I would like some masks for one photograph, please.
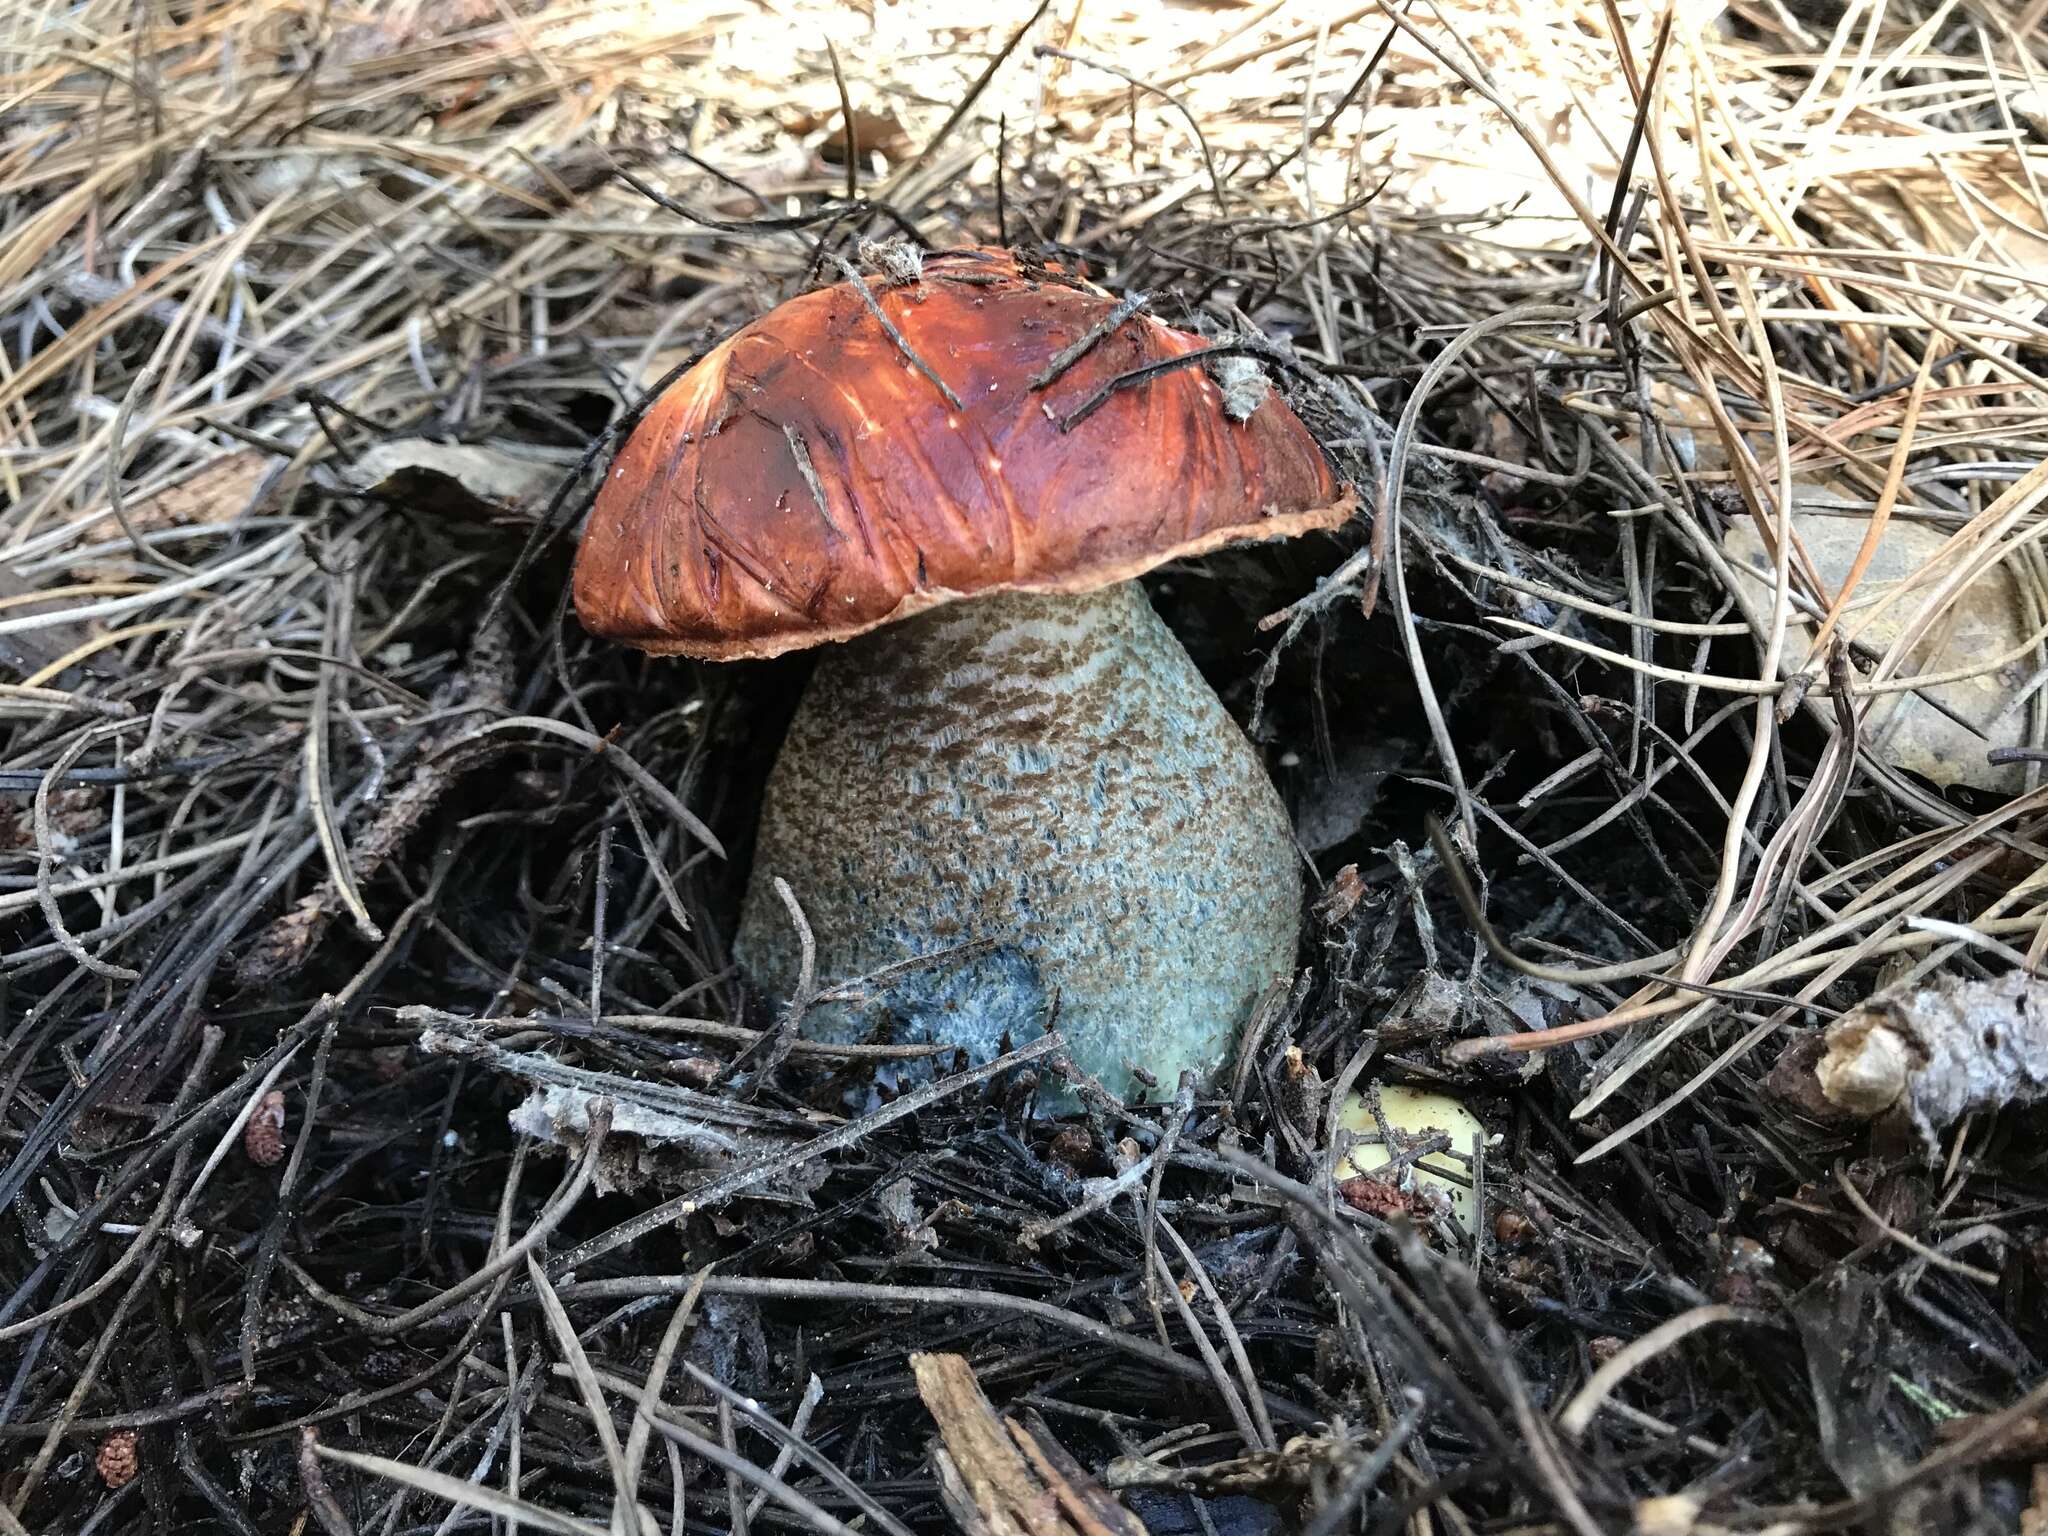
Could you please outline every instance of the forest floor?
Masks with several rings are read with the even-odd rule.
[[[2048,787],[2048,4],[1684,0],[1022,4],[472,0],[86,0],[0,9],[0,1533],[529,1531],[1560,1532],[2048,1531],[2048,1122],[2026,1100],[2048,1088]],[[1314,874],[1298,980],[1271,995],[1218,1083],[1056,1122],[1030,1114],[1046,1051],[849,1097],[871,1064],[788,1041],[728,958],[761,786],[806,664],[655,661],[586,636],[566,603],[576,532],[611,429],[674,367],[887,236],[928,246],[1003,243],[1075,266],[1173,324],[1265,339],[1273,377],[1362,498],[1345,529],[1155,573],[1152,599],[1267,758]],[[1476,1156],[1430,1143],[1471,1203],[1338,1169],[1373,1083],[1454,1092],[1487,1129]],[[1817,1066],[1883,988],[1892,1032],[1968,1048],[1903,1054],[1904,1096],[1879,1117],[1822,1093]]]

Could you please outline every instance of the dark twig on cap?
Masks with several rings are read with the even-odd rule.
[[[912,347],[879,306],[862,275],[844,258],[835,255],[832,259],[898,350],[935,385],[950,405],[957,409],[963,408],[961,400],[936,372]]]
[[[1030,380],[1028,387],[1034,391],[1041,390],[1054,382],[1091,349],[1149,303],[1149,294],[1142,291],[1132,291],[1111,311],[1074,342],[1056,353],[1041,372]]]
[[[1299,366],[1262,340],[1221,343],[1143,365],[1112,378],[1072,413],[1057,422],[1058,431],[1068,432],[1102,407],[1114,393],[1178,368],[1204,364],[1210,359],[1227,356],[1249,356],[1271,364],[1299,372]]]
[[[814,500],[828,532],[836,536],[837,530],[831,519],[827,498],[803,438],[794,426],[785,423],[783,430],[797,468]]]

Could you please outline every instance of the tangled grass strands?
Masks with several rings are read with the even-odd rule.
[[[2048,10],[1599,3],[1241,6],[1191,28],[1160,7],[878,7],[238,0],[185,8],[88,1],[0,18],[0,1110],[0,1441],[24,1451],[0,1487],[0,1530],[448,1529],[489,1516],[535,1529],[936,1529],[962,1506],[912,1354],[978,1384],[1047,1483],[1155,1529],[1647,1528],[1804,1529],[1887,1514],[1907,1530],[2015,1525],[2039,1496],[2001,1445],[2040,1396],[2047,1170],[2019,1109],[1959,1121],[1930,1166],[1798,1094],[1800,1053],[1879,986],[2036,967],[2048,952],[2048,556],[2040,547],[2048,452]],[[732,330],[892,231],[941,247],[1006,237],[1266,370],[1363,496],[1351,527],[1150,577],[1152,599],[1267,756],[1315,878],[1307,944],[1212,1087],[1032,1119],[1058,1040],[964,1071],[941,1046],[793,1039],[727,955],[761,782],[802,668],[656,665],[589,641],[566,599],[579,498],[643,400]],[[1463,1168],[1482,1215],[1467,1233],[1335,1171],[1350,1096],[1380,1081],[1459,1091],[1496,1134]],[[815,978],[819,999],[886,995],[893,972]]]

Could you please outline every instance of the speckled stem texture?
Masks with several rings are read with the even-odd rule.
[[[1225,1060],[1262,991],[1292,967],[1300,928],[1301,881],[1289,820],[1258,756],[1135,582],[1084,596],[1004,593],[948,605],[825,653],[809,685],[766,789],[757,853],[736,947],[739,962],[768,994],[785,998],[798,983],[799,945],[772,878],[789,882],[816,937],[818,982],[839,982],[979,939],[994,946],[883,979],[868,1002],[814,1006],[803,1027],[813,1038],[954,1042],[978,1062],[1041,1033],[1055,994],[1073,1061],[1121,1096],[1140,1090],[1139,1067],[1169,1095],[1184,1068],[1207,1080]],[[1071,1094],[1051,1092],[1048,1107],[1069,1106]]]

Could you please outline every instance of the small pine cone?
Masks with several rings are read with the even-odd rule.
[[[1408,1214],[1411,1218],[1423,1215],[1427,1209],[1427,1204],[1392,1184],[1367,1175],[1358,1175],[1338,1182],[1337,1193],[1354,1209],[1389,1221],[1397,1214]]]
[[[1094,1145],[1088,1133],[1075,1127],[1067,1127],[1054,1134],[1048,1149],[1048,1157],[1075,1175],[1080,1175],[1093,1159]],[[2048,1244],[2044,1244],[2044,1252],[2048,1252]]]
[[[119,1490],[132,1481],[138,1470],[137,1433],[131,1429],[120,1429],[108,1435],[99,1447],[95,1464],[98,1473],[108,1490]]]
[[[251,1114],[244,1127],[243,1142],[246,1154],[253,1163],[264,1167],[275,1166],[284,1156],[285,1095],[280,1091],[271,1091],[265,1095]]]

